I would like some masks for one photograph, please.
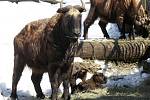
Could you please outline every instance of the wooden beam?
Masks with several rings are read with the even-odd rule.
[[[150,40],[138,39],[129,41],[125,40],[109,40],[103,39],[105,40],[100,39],[98,40],[81,40],[80,44],[79,42],[78,50],[76,54],[77,57],[80,57],[84,59],[90,59],[107,60],[112,60],[121,61],[130,62],[134,62],[145,57],[149,56],[150,52],[149,47],[150,49]]]

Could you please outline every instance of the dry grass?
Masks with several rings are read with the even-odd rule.
[[[117,88],[119,87],[99,89],[88,91],[84,93],[77,93],[73,95],[72,96],[71,100],[150,100],[150,79],[147,85],[147,82],[145,82],[138,87],[134,88],[121,88],[123,87]]]
[[[80,93],[77,93],[71,96],[71,100],[150,100],[150,78],[148,78],[148,79],[144,81],[137,87],[132,87],[134,88],[128,87],[115,87],[111,88],[105,87],[107,88],[93,90]],[[118,65],[113,64],[112,66],[115,66],[111,68],[113,69],[108,69],[109,72],[112,72],[112,70],[115,70],[115,73],[113,74],[123,75],[127,75],[131,72],[130,71],[135,69],[136,67],[137,69],[137,63],[128,64],[126,63],[127,64],[122,63],[118,63]]]

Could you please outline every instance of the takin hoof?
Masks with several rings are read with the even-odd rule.
[[[106,39],[110,39],[110,36],[108,34],[104,34],[104,36]]]
[[[15,94],[11,93],[10,100],[16,100],[18,98],[17,94]]]
[[[70,94],[67,98],[63,96],[65,95],[63,94],[61,98],[63,99],[61,100],[70,100],[71,99]]]
[[[45,97],[45,96],[42,92],[41,94],[37,94],[36,97],[42,99],[46,98]]]
[[[124,36],[120,36],[119,39],[126,39],[126,37]]]
[[[88,39],[88,36],[87,35],[83,35],[84,40]]]
[[[17,98],[14,98],[10,97],[6,100],[17,100]]]

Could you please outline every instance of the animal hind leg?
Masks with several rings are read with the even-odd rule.
[[[37,94],[37,96],[36,94],[37,98],[45,99],[43,98],[45,98],[45,95],[43,93],[40,85],[43,74],[43,73],[38,74],[36,73],[32,72],[31,80],[32,80],[35,90]]]
[[[134,40],[135,38],[134,33],[133,29],[134,31],[133,25],[130,25],[130,27],[129,38],[130,40]]]
[[[14,57],[14,67],[13,71],[12,84],[12,89],[11,96],[9,97],[13,98],[17,98],[17,92],[16,94],[17,90],[17,85],[19,81],[23,71],[25,64],[23,57],[18,54],[15,54]]]
[[[121,31],[121,37],[120,35],[119,39],[126,39],[125,32],[125,25],[123,24]]]
[[[107,32],[106,28],[107,22],[102,21],[98,21],[100,22],[98,23],[104,35],[104,38],[105,36],[108,40],[110,38]]]
[[[125,29],[126,26],[125,23],[127,19],[126,18],[125,16],[123,19],[121,31],[121,37],[120,35],[119,39],[126,39],[125,32],[126,27]]]

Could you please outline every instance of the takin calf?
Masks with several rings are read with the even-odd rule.
[[[125,24],[129,25],[130,29],[131,29],[130,34],[133,34],[133,26],[137,34],[142,34],[142,38],[143,36],[144,38],[148,37],[148,33],[149,34],[146,28],[144,27],[143,26],[138,18],[142,17],[141,18],[146,22],[143,23],[147,23],[147,18],[148,16],[145,10],[142,5],[140,0],[90,0],[90,4],[91,4],[89,12],[87,17],[84,22],[84,32],[83,36],[85,40],[86,39],[88,35],[88,29],[94,22],[98,17],[100,18],[99,25],[100,26],[105,38],[110,38],[108,34],[106,29],[106,25],[110,22],[111,23],[117,23],[121,29],[120,28],[121,33],[121,37],[119,38],[125,38]],[[140,27],[140,32],[138,32],[138,31]],[[143,33],[140,33],[141,32]]]
[[[102,88],[103,87],[102,84],[105,84],[107,82],[107,78],[102,74],[104,73],[97,73],[95,74],[89,79],[85,81],[79,83],[76,87],[76,92],[86,91],[89,90],[93,90],[98,88]]]
[[[14,39],[14,65],[12,81],[12,86],[11,99],[13,99],[17,98],[17,87],[18,81],[19,81],[23,71],[25,65],[29,65],[27,66],[32,69],[32,74],[31,79],[33,83],[35,90],[37,94],[37,97],[41,98],[45,98],[40,85],[41,80],[44,72],[48,72],[52,90],[51,99],[53,100],[57,100],[58,98],[58,89],[61,83],[63,82],[64,91],[62,96],[64,100],[66,100],[70,99],[69,88],[69,82],[72,70],[72,64],[76,50],[78,42],[77,42],[81,32],[81,12],[85,11],[84,10],[84,7],[78,6],[68,6],[58,9],[57,14],[56,14],[51,18],[44,19],[32,22],[26,25],[21,31]]]
[[[73,94],[75,92],[76,88],[76,81],[78,78],[82,80],[83,81],[87,80],[86,79],[88,70],[86,70],[86,69],[81,67],[74,64],[73,67],[72,73],[70,81],[71,89],[71,94]]]

